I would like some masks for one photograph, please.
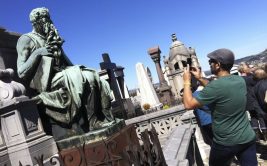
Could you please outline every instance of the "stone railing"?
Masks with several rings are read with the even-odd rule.
[[[196,160],[201,158],[199,153],[198,146],[195,139],[195,125],[196,121],[192,110],[187,112],[182,104],[178,106],[168,109],[155,112],[138,117],[132,119],[126,120],[126,124],[135,124],[136,128],[137,134],[140,135],[140,133],[146,129],[150,129],[153,125],[155,128],[159,138],[161,145],[163,148],[163,152],[167,165],[172,166],[186,166],[196,164],[203,164],[202,160]]]
[[[164,143],[174,128],[180,125],[186,124],[192,122],[190,123],[195,123],[195,118],[191,111],[186,112],[183,105],[179,105],[165,110],[162,110],[148,114],[134,118],[126,120],[126,124],[135,124],[137,133],[138,135],[146,129],[151,129],[152,124],[154,126],[158,134],[161,144],[164,145]]]

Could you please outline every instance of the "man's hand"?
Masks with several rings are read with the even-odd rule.
[[[194,70],[189,71],[194,75],[194,77],[198,80],[202,78],[202,74],[200,69],[198,67],[194,67]]]
[[[189,82],[190,84],[191,80],[191,78],[190,67],[188,63],[187,67],[184,68],[184,72],[183,77],[184,82]]]
[[[201,69],[197,67],[195,67],[194,70],[192,70],[190,71],[193,76],[199,81],[201,85],[205,86],[210,82],[206,79],[203,79]]]
[[[183,81],[184,79],[184,88],[183,101],[185,109],[189,109],[187,110],[193,109],[197,107],[199,107],[202,105],[192,96],[191,85],[190,87],[191,77],[190,68],[188,64],[186,68],[184,68]]]

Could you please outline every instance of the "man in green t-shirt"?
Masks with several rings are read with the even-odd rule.
[[[208,54],[211,73],[217,76],[217,80],[212,81],[209,83],[204,79],[201,76],[199,69],[189,71],[189,65],[184,71],[183,80],[184,78],[184,90],[183,101],[186,109],[192,109],[207,105],[211,108],[213,136],[214,135],[213,141],[210,153],[209,164],[211,166],[226,166],[230,165],[231,160],[235,155],[242,166],[257,166],[255,138],[255,134],[252,129],[245,111],[246,103],[246,85],[244,80],[242,77],[235,75],[230,75],[230,70],[234,63],[234,56],[233,52],[227,49],[219,49]],[[194,98],[191,91],[191,72],[197,80],[206,87],[199,93],[198,97]]]

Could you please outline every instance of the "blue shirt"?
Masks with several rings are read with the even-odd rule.
[[[197,117],[199,120],[201,126],[207,125],[212,123],[212,121],[210,111],[208,107],[204,105],[203,107],[195,109],[195,114],[196,112]],[[194,97],[197,97],[199,93],[199,91],[195,91],[193,94]]]

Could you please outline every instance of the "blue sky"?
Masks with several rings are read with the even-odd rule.
[[[0,26],[14,32],[25,33],[32,30],[28,15],[33,8],[40,7],[47,7],[50,11],[51,17],[61,36],[65,39],[64,50],[74,64],[81,64],[96,69],[100,68],[99,63],[102,62],[102,53],[109,53],[111,60],[118,65],[125,67],[125,79],[129,89],[137,88],[137,80],[135,68],[135,63],[140,62],[149,67],[152,73],[153,79],[157,82],[157,76],[154,63],[147,53],[148,48],[159,45],[163,55],[168,55],[171,42],[171,34],[176,33],[178,40],[182,41],[188,48],[190,46],[196,49],[196,52],[202,66],[205,70],[209,69],[207,54],[212,51],[218,48],[229,48],[234,52],[237,58],[259,53],[267,48],[267,0],[261,0],[174,0],[1,0],[0,13]]]

